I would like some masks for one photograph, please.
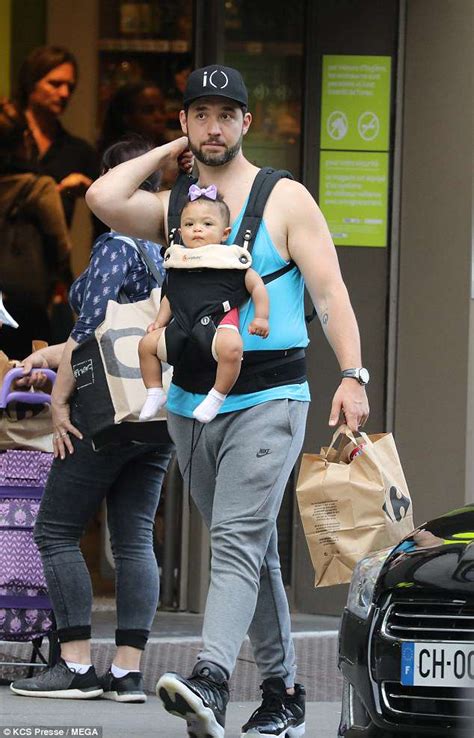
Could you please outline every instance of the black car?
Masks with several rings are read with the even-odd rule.
[[[341,720],[338,735],[345,738],[391,738],[397,736],[453,736],[474,737],[474,504],[446,514],[423,525],[397,546],[368,557],[359,562],[354,572],[341,625],[339,648],[339,664],[344,680]]]

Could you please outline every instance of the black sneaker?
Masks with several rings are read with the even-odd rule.
[[[25,696],[53,698],[88,699],[96,698],[101,695],[103,690],[93,666],[91,666],[85,674],[80,674],[69,668],[62,658],[52,667],[47,667],[36,676],[29,678],[16,680],[9,687],[14,693]]]
[[[102,698],[119,702],[136,703],[141,703],[146,702],[147,698],[143,688],[143,675],[139,672],[130,672],[122,677],[115,677],[110,669],[99,679],[103,690]]]
[[[156,687],[157,696],[161,699],[166,710],[172,714],[185,719],[187,723],[189,738],[224,738],[224,732],[226,708],[229,698],[229,691],[225,673],[216,665],[210,662],[200,661],[194,668],[192,674],[189,678],[185,678],[175,673],[166,673],[159,680]]]
[[[242,727],[241,738],[301,738],[305,733],[305,689],[301,684],[295,684],[295,695],[288,695],[282,678],[267,678],[261,686],[263,694],[262,704],[252,715],[247,723]]]

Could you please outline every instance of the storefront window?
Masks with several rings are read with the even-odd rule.
[[[301,124],[303,73],[304,0],[294,0],[290,5],[269,0],[225,0],[224,25],[225,29],[224,62],[239,69],[243,75],[249,91],[249,108],[253,115],[252,126],[246,138],[244,150],[248,158],[259,166],[267,165],[290,170],[296,177],[300,177]]]
[[[165,120],[164,139],[170,140],[180,134],[178,112],[182,105],[182,92],[192,66],[193,0],[148,0],[101,0],[99,30],[99,88],[98,127],[101,127],[107,107],[114,93],[125,84],[143,81],[152,81],[160,89]]]

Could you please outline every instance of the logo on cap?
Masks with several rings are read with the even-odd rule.
[[[223,70],[219,69],[214,69],[209,76],[206,70],[203,75],[202,86],[206,88],[208,84],[216,89],[224,89],[229,85],[229,80],[227,74]],[[215,80],[215,75],[218,75],[216,79]]]

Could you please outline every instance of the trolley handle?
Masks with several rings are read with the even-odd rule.
[[[10,402],[20,402],[28,404],[51,404],[51,395],[41,391],[17,391],[11,389],[12,385],[16,379],[25,376],[23,367],[18,367],[12,369],[7,372],[3,380],[2,386],[0,388],[0,409],[5,409]],[[38,369],[31,370],[34,371],[38,370],[44,373],[51,381],[54,385],[57,373],[50,369]]]

